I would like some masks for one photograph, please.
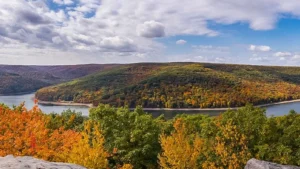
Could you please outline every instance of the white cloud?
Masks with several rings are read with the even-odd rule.
[[[180,39],[181,40],[177,40],[176,43],[178,45],[183,45],[187,43],[187,41]]]
[[[74,3],[73,0],[53,0],[54,3],[61,5],[72,5]]]
[[[87,52],[92,52],[99,56],[106,52],[105,55],[114,56],[126,56],[156,60],[164,59],[161,56],[165,47],[162,43],[152,38],[161,37],[183,35],[213,36],[222,35],[222,30],[216,30],[208,24],[221,24],[226,25],[236,23],[247,24],[251,29],[258,30],[266,30],[273,29],[283,13],[296,17],[300,17],[300,1],[290,0],[225,0],[221,1],[215,0],[190,0],[188,4],[178,0],[146,0],[142,1],[138,0],[125,1],[113,0],[52,0],[65,10],[53,10],[48,7],[45,0],[40,1],[32,0],[11,0],[7,1],[3,0],[0,3],[0,43],[5,41],[14,44],[20,43],[27,47],[22,48],[24,57],[27,49],[32,56],[34,49],[47,48],[63,52],[67,51],[75,55],[78,51]],[[228,53],[229,49],[225,47],[208,46],[199,46],[193,47],[193,52],[202,54],[212,58],[221,57],[215,53]],[[272,50],[269,46],[262,46],[250,45],[249,50],[258,52],[261,51],[267,52]]]
[[[283,61],[287,59],[285,57],[281,57],[280,56],[279,60]]]
[[[250,60],[251,61],[263,61],[264,62],[269,61],[269,58],[268,57],[256,56],[255,57],[251,57]]]
[[[192,48],[196,51],[202,52],[217,53],[228,53],[230,49],[229,47],[225,46],[220,46],[204,45],[192,45]]]
[[[53,11],[50,11],[47,13],[45,15],[50,18],[54,21],[59,22],[64,22],[67,18],[67,17],[64,12],[63,10],[58,10],[57,12]]]
[[[279,57],[286,57],[291,56],[293,55],[289,52],[278,52],[274,53],[274,56]]]
[[[263,46],[250,45],[249,48],[250,51],[255,51],[266,52],[271,51],[271,47],[269,46],[261,45]]]
[[[100,41],[100,46],[104,49],[108,50],[124,52],[135,52],[133,51],[137,50],[133,40],[126,38],[122,38],[117,36],[115,37],[109,37],[102,39],[101,43]]]
[[[137,31],[138,35],[143,37],[150,38],[161,37],[165,36],[165,28],[163,24],[159,22],[153,21],[153,20],[151,21],[147,21],[137,27]]]
[[[56,44],[62,44],[63,42],[63,40],[58,36],[56,36],[52,38],[52,42]]]
[[[295,54],[292,58],[293,60],[297,60],[300,59],[300,55],[299,54]]]
[[[216,57],[215,60],[216,63],[222,63],[223,61],[223,64],[226,60],[226,58],[222,57]]]

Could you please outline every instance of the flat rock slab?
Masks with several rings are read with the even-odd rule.
[[[42,160],[37,159],[32,157],[27,156],[21,157],[15,157],[11,155],[4,157],[0,157],[0,169],[85,169],[87,168],[78,165],[65,163],[50,162]]]
[[[252,159],[248,161],[245,167],[245,169],[300,169],[300,167],[295,166],[283,165],[278,164],[265,161],[258,160],[254,159]]]

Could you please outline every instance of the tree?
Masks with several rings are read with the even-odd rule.
[[[261,159],[278,163],[285,164],[296,165],[300,165],[300,134],[299,136],[300,130],[300,114],[298,114],[294,111],[292,111],[287,115],[279,117],[272,117],[268,118],[267,122],[264,126],[262,132],[264,135],[262,138],[262,142],[256,146],[258,151],[256,156]]]
[[[161,168],[168,169],[176,168],[177,169],[192,169],[197,168],[197,160],[201,152],[203,141],[197,135],[192,137],[188,134],[186,126],[183,122],[183,120],[179,118],[175,121],[173,126],[175,130],[172,132],[170,136],[163,134],[160,137],[160,141],[162,148],[162,152],[159,156],[159,163],[161,167]]]
[[[203,168],[230,168],[234,169],[243,167],[246,163],[251,157],[255,157],[258,151],[257,146],[262,143],[264,135],[263,128],[267,121],[267,118],[265,114],[265,110],[260,108],[256,108],[251,105],[246,106],[237,110],[229,110],[221,115],[215,118],[210,125],[209,132],[202,134],[205,139],[205,150],[201,158]]]
[[[82,113],[80,112],[76,112],[69,109],[64,111],[60,114],[52,113],[48,115],[50,119],[50,120],[47,126],[50,129],[57,129],[61,127],[64,127],[65,130],[69,130],[69,129],[78,131],[82,131],[84,127],[84,121],[88,120],[87,119],[87,117],[82,116]]]
[[[74,131],[69,130],[65,130],[61,128],[54,130],[49,130],[46,126],[49,121],[48,117],[43,114],[36,105],[33,109],[28,111],[24,106],[25,105],[20,105],[12,110],[4,106],[0,106],[0,156],[3,156],[11,154],[18,156],[32,156],[43,159],[51,161],[64,161],[61,155],[66,154],[71,150],[73,144],[80,138],[78,133]]]
[[[90,119],[96,121],[100,123],[100,127],[103,132],[105,139],[105,147],[108,151],[111,156],[109,159],[109,165],[114,166],[126,164],[130,164],[134,166],[134,168],[149,168],[157,166],[157,155],[160,151],[160,147],[158,139],[160,132],[160,123],[156,120],[150,115],[146,114],[139,106],[132,112],[127,108],[121,108],[117,109],[108,105],[104,105],[100,104],[97,108],[90,109]]]
[[[265,109],[261,108],[254,107],[254,106],[249,104],[244,107],[240,108],[237,110],[229,110],[222,114],[222,117],[217,119],[221,126],[223,126],[227,125],[230,120],[232,124],[238,128],[238,132],[243,135],[246,136],[247,145],[252,156],[254,157],[257,152],[256,146],[261,143],[264,136],[263,130],[264,126],[267,122],[267,118],[266,116]]]
[[[123,166],[118,168],[119,169],[133,169],[133,166],[130,164],[124,164]]]
[[[81,132],[81,136],[82,138],[78,142],[74,144],[72,149],[68,155],[68,162],[73,163],[79,164],[88,168],[95,169],[106,169],[108,163],[107,158],[108,154],[107,153],[104,149],[104,138],[101,131],[100,132],[99,124],[88,121],[86,123],[84,127],[84,131]]]

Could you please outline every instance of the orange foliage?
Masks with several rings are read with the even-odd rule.
[[[62,128],[57,130],[52,131],[47,129],[46,125],[48,122],[47,116],[43,115],[36,105],[32,110],[27,111],[24,107],[20,107],[16,110],[12,110],[4,106],[0,106],[0,156],[5,156],[11,154],[18,156],[32,156],[43,159],[53,161],[65,161],[60,154],[67,153],[71,150],[73,144],[80,139],[80,135],[74,131],[66,131]]]

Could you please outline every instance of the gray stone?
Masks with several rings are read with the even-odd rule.
[[[21,157],[15,157],[11,155],[9,155],[5,157],[0,157],[0,169],[85,169],[87,168],[78,165],[66,163],[50,162],[42,160],[37,159],[32,157],[27,156]]]
[[[248,161],[245,167],[245,169],[300,169],[300,167],[295,166],[283,165],[278,164],[265,161],[258,160],[254,159],[252,159]]]

